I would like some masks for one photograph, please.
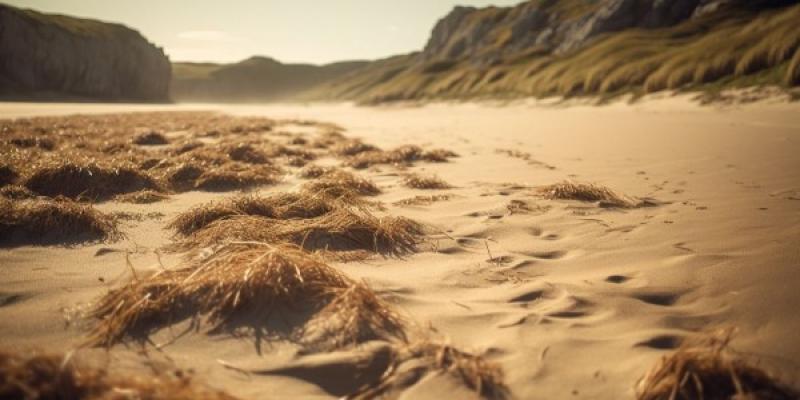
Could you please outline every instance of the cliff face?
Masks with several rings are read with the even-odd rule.
[[[545,0],[530,0],[514,7],[501,8],[493,7],[482,9],[471,7],[457,7],[437,23],[422,54],[424,60],[469,58],[472,63],[489,65],[506,55],[526,50],[562,54],[583,48],[604,35],[633,28],[654,29],[670,27],[690,19],[732,8],[749,8],[753,11],[796,3],[788,0]]]
[[[28,10],[22,10],[0,4],[0,96],[7,98],[58,99],[75,98],[100,100],[163,101],[168,99],[168,89],[171,76],[171,66],[163,51],[150,43],[139,33],[122,25],[56,15],[43,14]]]
[[[313,94],[319,98],[350,99],[371,102],[441,98],[459,99],[479,97],[556,96],[609,96],[621,93],[641,94],[661,90],[696,90],[711,86],[724,87],[755,85],[796,85],[800,74],[800,9],[799,0],[531,0],[512,7],[457,7],[437,23],[424,50],[416,55],[380,61],[315,90]]]
[[[561,54],[584,46],[599,35],[635,27],[649,29],[671,26],[691,17],[701,0],[609,0],[592,2],[579,0],[546,0],[542,1],[529,1],[512,8],[494,8],[480,9],[468,7],[457,7],[437,23],[423,52],[425,60],[469,58],[477,64],[490,64],[504,55],[527,49],[533,49]]]

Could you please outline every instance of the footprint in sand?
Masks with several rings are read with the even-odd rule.
[[[630,280],[632,278],[627,276],[621,275],[611,275],[605,278],[605,282],[616,284],[621,284],[626,282]]]
[[[31,297],[31,294],[21,293],[10,293],[0,292],[0,307],[12,306],[13,305],[21,302]]]
[[[632,294],[632,297],[645,303],[660,306],[672,306],[682,297],[683,293],[678,293],[670,291],[644,291]]]
[[[658,350],[670,350],[678,348],[683,342],[684,338],[676,335],[659,335],[646,340],[636,343],[633,347],[645,347]]]

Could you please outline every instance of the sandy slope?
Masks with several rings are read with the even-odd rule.
[[[451,163],[418,165],[415,170],[433,172],[455,186],[453,200],[417,207],[390,207],[390,211],[437,226],[455,239],[439,239],[436,252],[425,252],[403,259],[382,259],[340,266],[351,276],[362,277],[422,325],[430,324],[459,346],[481,352],[502,365],[515,399],[631,399],[635,382],[661,355],[691,333],[722,327],[738,327],[735,346],[790,380],[800,378],[800,315],[795,311],[800,302],[800,105],[764,104],[722,109],[698,107],[681,98],[629,105],[556,107],[523,103],[501,106],[469,104],[395,108],[357,108],[345,105],[295,106],[248,106],[0,105],[0,117],[146,109],[218,109],[237,114],[303,118],[335,122],[347,128],[349,134],[386,147],[409,142],[449,148],[462,155]],[[102,247],[136,250],[129,259],[137,269],[157,268],[158,259],[153,250],[169,241],[164,222],[184,208],[221,195],[191,192],[154,205],[140,206],[106,203],[100,209],[164,213],[123,227],[130,239],[120,243],[72,248],[0,248],[0,343],[4,345],[65,350],[81,342],[81,323],[65,324],[65,318],[106,291],[105,285],[126,274],[125,255],[119,252],[93,256]],[[297,357],[292,345],[265,344],[259,356],[251,338],[208,337],[193,331],[160,351],[149,350],[151,362],[193,369],[212,384],[247,398],[326,397],[343,394],[348,378],[327,378],[317,357]],[[582,203],[540,200],[529,187],[557,182],[566,179],[599,183],[631,196],[649,196],[666,203],[661,207],[623,211],[604,210]],[[434,378],[407,391],[406,398],[461,398],[469,393],[443,378]],[[367,174],[386,190],[380,198],[388,203],[425,192],[400,187],[392,167]],[[109,354],[113,366],[146,366],[138,348],[118,346]],[[246,375],[224,367],[220,360],[240,367],[281,372],[268,375]],[[532,210],[525,213],[508,213],[510,200],[526,200]],[[499,148],[531,153],[530,162],[496,152]],[[289,189],[299,182],[292,178],[263,191]],[[171,333],[163,331],[153,340],[166,343]],[[161,261],[167,266],[177,260],[166,255]],[[487,246],[497,262],[488,262]],[[347,377],[346,368],[333,368]]]

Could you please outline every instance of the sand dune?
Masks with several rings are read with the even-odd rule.
[[[739,356],[761,366],[786,382],[797,382],[800,356],[797,267],[800,225],[800,107],[791,103],[762,103],[726,108],[700,107],[682,97],[600,107],[519,102],[512,104],[435,104],[418,107],[357,108],[349,105],[269,106],[176,105],[166,106],[7,104],[0,108],[0,117],[166,110],[221,111],[232,115],[329,122],[342,126],[344,135],[386,149],[414,143],[424,149],[447,149],[459,155],[443,163],[416,161],[409,165],[378,164],[354,172],[374,182],[381,193],[368,198],[386,206],[376,214],[407,218],[430,227],[416,252],[392,256],[375,255],[358,262],[325,261],[354,281],[363,281],[417,330],[453,346],[443,353],[456,359],[462,350],[502,369],[508,397],[523,399],[634,399],[637,380],[684,343],[720,329],[736,328],[731,345]],[[128,213],[118,227],[125,236],[121,241],[70,246],[5,246],[0,251],[0,343],[7,348],[65,352],[84,343],[93,322],[83,316],[104,294],[130,280],[130,265],[142,276],[181,264],[181,255],[163,250],[176,239],[166,224],[191,207],[235,197],[238,193],[189,190],[150,204],[133,204],[112,199],[93,204],[101,213]],[[110,348],[83,348],[78,354],[117,371],[190,370],[203,382],[242,398],[330,398],[346,395],[375,380],[371,375],[394,349],[378,341],[311,354],[291,340],[256,341],[251,335],[209,334],[184,322],[172,327],[158,327],[145,350],[134,342]],[[395,394],[402,398],[472,398],[478,393],[452,374],[442,374],[433,372]],[[565,182],[592,183],[609,189],[626,202],[582,196],[555,195],[542,187]],[[252,189],[258,195],[301,190],[300,166],[280,165],[286,172],[279,183]],[[282,123],[275,129],[312,141],[330,125]],[[409,174],[442,179],[448,186],[409,184]],[[322,166],[337,165],[342,159],[324,156],[312,162]]]

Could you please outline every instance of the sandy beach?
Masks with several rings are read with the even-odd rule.
[[[425,149],[443,148],[459,155],[442,163],[417,162],[406,168],[385,165],[356,171],[376,184],[382,193],[370,199],[384,204],[388,215],[406,217],[431,228],[423,245],[415,253],[330,264],[355,280],[362,280],[417,327],[500,366],[511,399],[633,399],[635,383],[656,363],[688,339],[723,329],[734,329],[731,346],[737,353],[790,383],[800,379],[800,317],[795,308],[800,302],[800,105],[775,101],[735,106],[701,106],[683,96],[601,106],[533,102],[432,104],[421,106],[358,107],[348,104],[271,105],[162,105],[6,103],[0,106],[0,118],[149,111],[205,111],[282,120],[308,120],[336,124],[344,129],[342,134],[386,149],[413,143]],[[111,200],[94,204],[99,211],[130,216],[119,225],[126,237],[120,241],[69,246],[5,246],[0,249],[0,342],[5,348],[69,352],[84,343],[90,322],[82,313],[111,289],[130,279],[131,268],[141,274],[179,265],[181,256],[161,250],[175,240],[166,223],[191,207],[236,196],[236,192],[186,191],[152,204],[129,204]],[[353,367],[376,343],[324,354],[306,354],[294,343],[270,339],[258,345],[251,335],[209,334],[184,322],[158,331],[144,347],[132,342],[105,348],[83,348],[76,353],[116,370],[191,370],[198,380],[243,399],[338,398],[358,387]],[[566,181],[597,184],[649,205],[641,208],[602,207],[593,202],[544,198],[537,188]],[[446,374],[432,374],[402,391],[400,399],[472,398],[477,394]],[[440,177],[451,189],[422,190],[403,186],[402,177],[409,172]],[[303,182],[292,169],[276,184],[262,186],[247,193],[264,195],[297,189]],[[310,139],[321,133],[318,125],[284,124],[280,130]],[[446,194],[430,204],[405,205],[403,199]],[[321,165],[338,165],[335,159],[319,159]]]

